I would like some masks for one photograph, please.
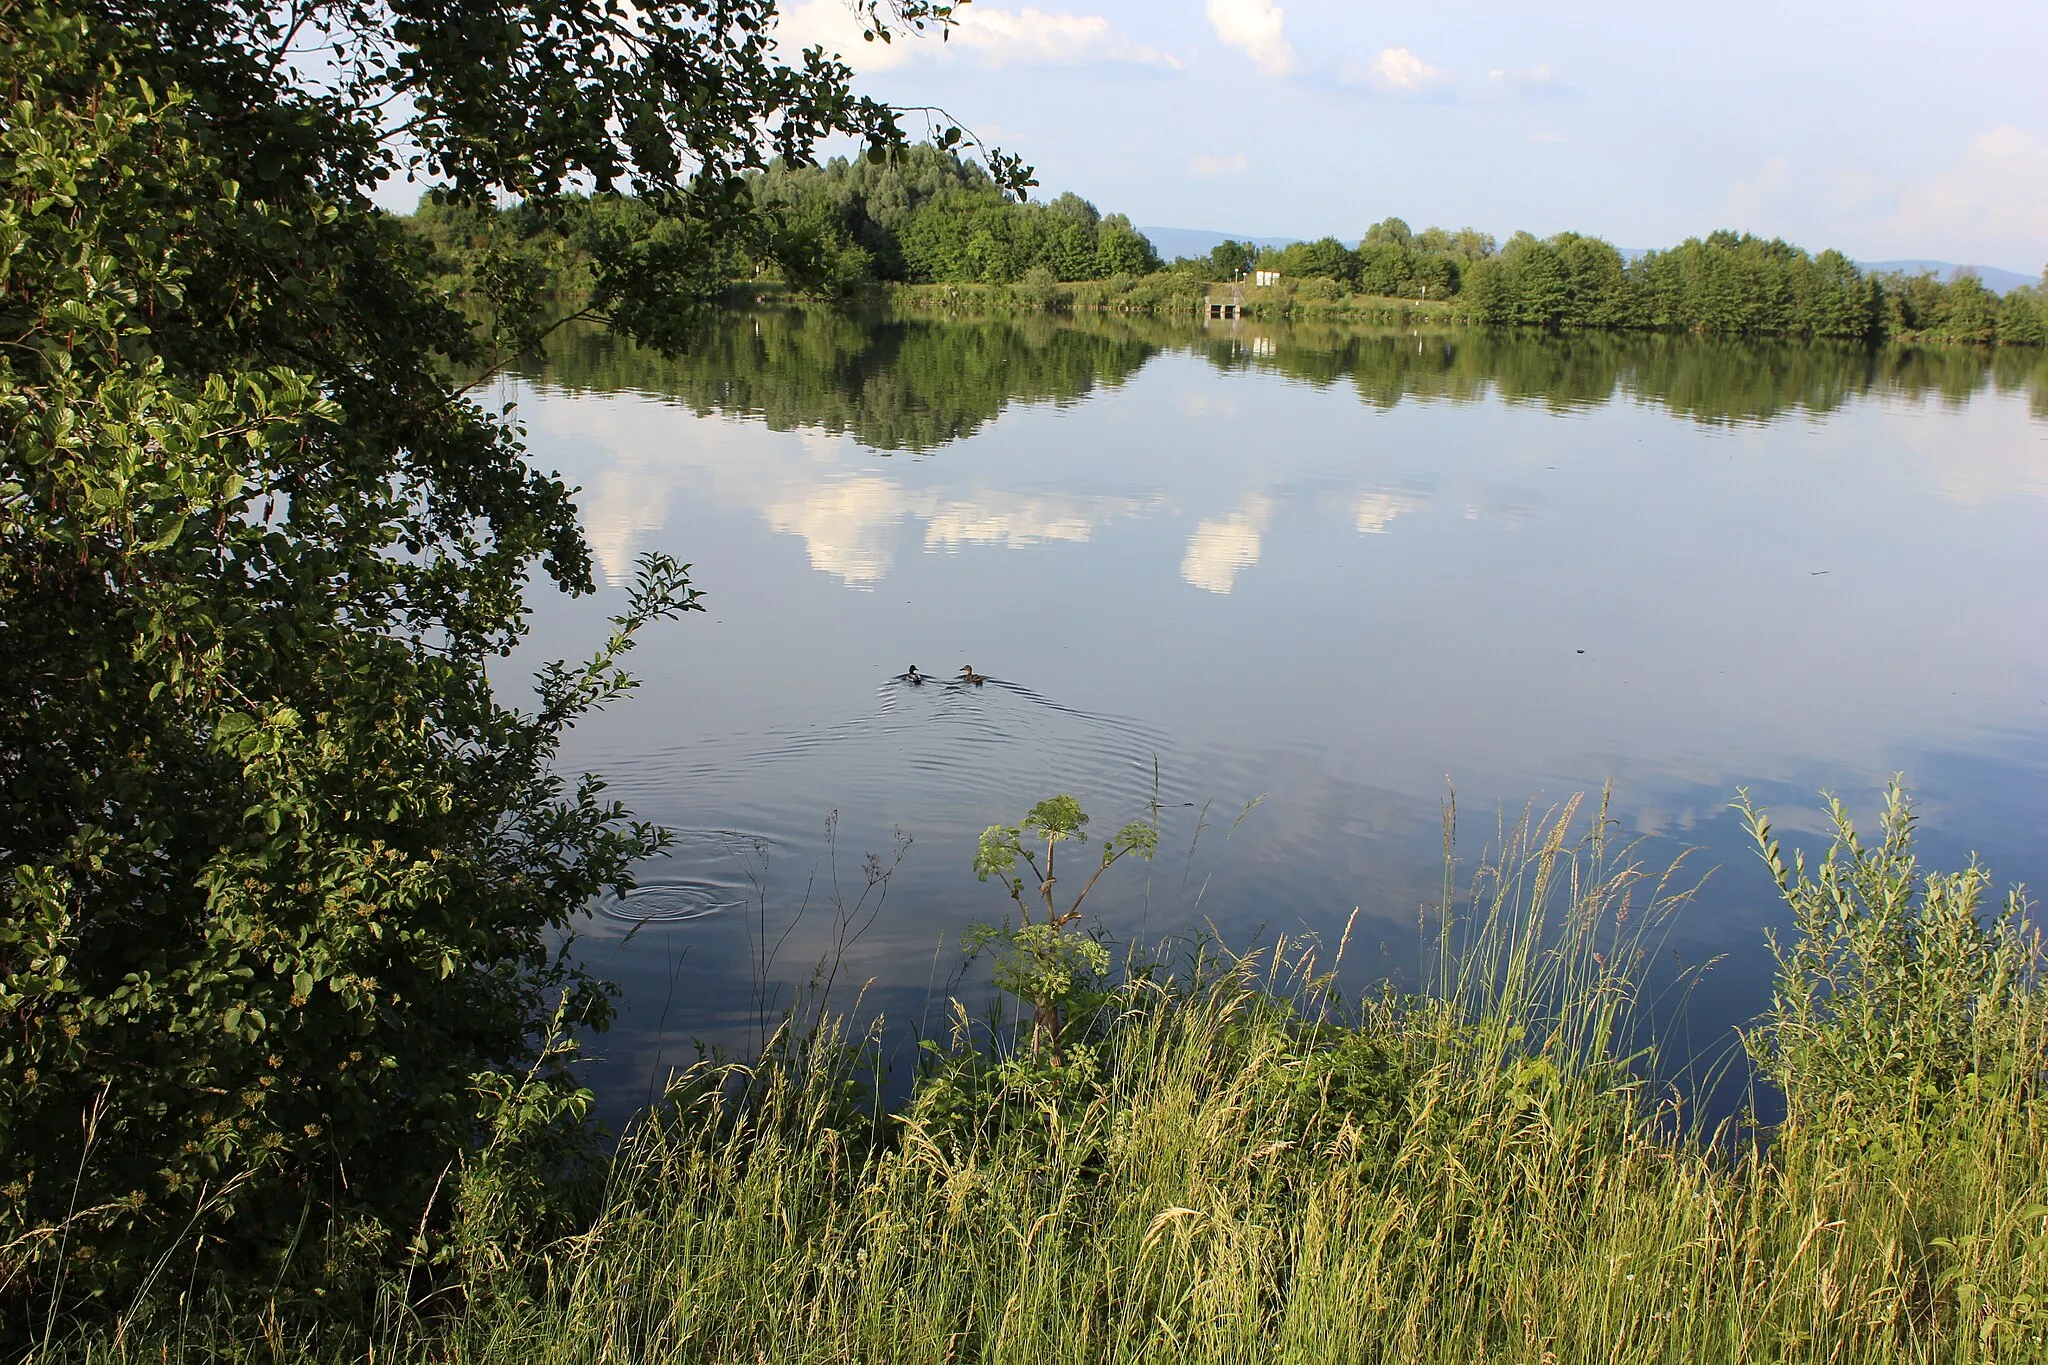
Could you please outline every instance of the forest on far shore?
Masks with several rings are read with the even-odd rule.
[[[1953,278],[1866,271],[1836,249],[1813,254],[1790,243],[1722,230],[1628,259],[1607,240],[1570,231],[1541,239],[1523,231],[1502,242],[1471,227],[1415,229],[1393,216],[1369,227],[1355,248],[1333,237],[1270,249],[1228,240],[1205,255],[1166,263],[1124,213],[1106,213],[1072,192],[1044,202],[1008,198],[978,163],[946,149],[920,144],[883,160],[836,158],[815,167],[777,162],[747,177],[746,190],[762,212],[752,235],[710,244],[701,264],[707,297],[736,284],[781,283],[800,295],[844,301],[893,283],[1017,285],[1020,304],[1045,309],[1077,305],[1065,284],[1105,280],[1125,287],[1089,294],[1098,305],[1148,311],[1198,303],[1211,284],[1244,280],[1255,270],[1276,270],[1289,285],[1270,310],[1288,312],[1378,298],[1445,304],[1470,323],[1559,329],[1657,330],[1856,339],[1908,338],[1980,344],[2041,345],[2048,337],[2048,284],[2013,289],[2002,298],[1968,272]],[[604,239],[631,233],[653,210],[626,195],[570,196],[544,211],[519,204],[504,210],[428,197],[410,222],[436,246],[450,275],[515,264],[554,276],[563,293],[576,293]]]

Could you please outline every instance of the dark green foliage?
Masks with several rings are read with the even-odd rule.
[[[762,246],[762,259],[807,293],[843,296],[859,285],[877,281],[1011,283],[1039,269],[1061,282],[1158,269],[1158,256],[1122,215],[1102,216],[1092,204],[1068,192],[1048,203],[1010,200],[982,167],[948,149],[921,144],[882,160],[833,160],[818,168],[778,163],[751,181],[754,194],[777,221],[777,234]],[[806,266],[804,251],[828,263],[823,270]],[[844,261],[859,252],[857,267]]]
[[[2005,323],[2005,303],[1967,273],[1946,284],[1931,276],[1869,276],[1834,249],[1813,256],[1783,241],[1721,231],[1669,250],[1648,252],[1624,267],[1614,247],[1570,232],[1542,240],[1520,233],[1497,255],[1470,270],[1465,291],[1480,322],[1553,328],[1614,328],[1691,331],[1720,335],[1787,335],[1858,340],[1889,336],[1975,343],[2037,344],[2032,298],[2022,293]]]
[[[1810,269],[1794,268],[1795,315],[1804,320],[1806,333],[1817,337],[1854,338],[1871,336],[1881,317],[1882,288],[1875,279],[1864,275],[1843,253],[1829,248],[1813,259]]]
[[[1938,315],[1928,330],[1947,340],[1977,344],[1991,344],[1996,338],[1999,301],[1974,274],[1962,273],[1945,287]]]
[[[1348,284],[1356,279],[1358,265],[1353,253],[1332,236],[1309,242],[1294,243],[1282,248],[1261,254],[1260,264],[1262,268],[1278,270],[1282,275],[1329,279]]]
[[[1128,218],[1121,214],[1113,214],[1103,220],[1097,235],[1095,274],[1098,278],[1146,274],[1159,269],[1161,263],[1149,240],[1135,229]]]
[[[1473,319],[1488,324],[1564,329],[1672,330],[1725,335],[1787,335],[1864,341],[1882,336],[1973,343],[2039,344],[2043,328],[2038,291],[2021,290],[2001,300],[1968,273],[1946,284],[1929,275],[1911,277],[1867,275],[1836,250],[1810,255],[1782,241],[1723,231],[1626,262],[1613,246],[1596,238],[1565,232],[1546,239],[1519,232],[1502,247],[1471,229],[1414,231],[1395,217],[1372,226],[1354,251],[1329,238],[1261,252],[1259,265],[1310,284],[1305,299],[1331,301],[1313,281],[1328,280],[1364,295],[1419,299],[1463,298]]]
[[[334,0],[288,12],[250,0],[23,4],[0,2],[0,83],[11,101],[0,137],[0,437],[0,843],[8,857],[0,958],[0,1303],[11,1334],[35,1305],[127,1296],[157,1277],[290,1292],[310,1279],[339,1290],[489,1187],[501,1222],[528,1222],[536,1170],[564,1157],[585,1102],[546,1039],[606,1020],[607,993],[564,953],[561,934],[598,889],[620,885],[665,836],[628,818],[593,778],[566,787],[552,765],[563,729],[632,686],[618,662],[642,624],[696,606],[683,565],[651,559],[610,639],[587,665],[546,670],[531,713],[500,705],[485,667],[522,638],[529,575],[575,593],[591,585],[569,489],[526,466],[515,426],[471,402],[448,375],[478,372],[546,330],[548,273],[570,246],[583,255],[592,313],[662,344],[679,342],[721,240],[763,231],[741,177],[834,131],[899,145],[893,111],[850,96],[840,65],[775,60],[764,2],[554,6],[538,15],[462,0],[387,9]],[[382,119],[402,99],[421,160],[465,196],[436,210],[445,242],[486,240],[464,283],[491,305],[489,327],[474,325],[435,281],[428,246],[368,200],[397,164]],[[321,86],[280,57],[295,23],[335,43]],[[509,244],[471,204],[495,192],[524,196]],[[580,176],[637,193],[566,204],[556,191]]]
[[[2041,286],[2029,286],[2011,290],[1999,303],[1997,318],[1997,336],[2002,343],[2019,346],[2040,346],[2048,341],[2048,291]]]
[[[1494,254],[1493,240],[1468,227],[1455,233],[1435,227],[1416,235],[1401,218],[1388,218],[1370,228],[1354,252],[1332,237],[1260,252],[1259,265],[1291,278],[1332,280],[1364,294],[1390,297],[1444,299],[1459,293],[1469,266]]]
[[[1121,214],[1100,219],[1092,205],[1069,194],[1050,205],[1008,203],[986,192],[966,189],[943,192],[896,226],[903,268],[894,278],[915,282],[1012,282],[1035,268],[1043,268],[1059,281],[1100,278],[1120,273],[1140,274],[1159,268],[1156,253]]]
[[[1543,241],[1523,232],[1510,240],[1497,256],[1475,265],[1465,287],[1479,316],[1485,321],[1539,327],[1609,327],[1622,325],[1627,314],[1623,265],[1617,250],[1601,240],[1565,233]]]
[[[743,215],[716,224],[661,212],[654,200],[622,193],[568,194],[549,200],[527,200],[503,210],[438,193],[426,196],[406,224],[433,249],[426,270],[436,287],[481,305],[495,350],[514,353],[533,344],[568,315],[622,325],[639,318],[672,342],[700,326],[731,285],[750,271],[749,247],[757,250],[778,227],[796,269],[823,283],[837,263],[816,223],[800,218],[788,222]],[[661,303],[658,317],[642,303],[642,287],[652,284]]]
[[[710,303],[734,283],[770,276],[811,297],[844,301],[880,281],[1014,283],[1039,270],[1062,282],[1152,272],[1161,265],[1150,243],[1121,215],[1102,216],[1093,205],[1070,192],[1048,202],[1020,202],[979,163],[929,143],[877,157],[835,158],[819,167],[780,159],[739,181],[736,191],[758,215],[737,217],[733,228],[693,243],[694,298]],[[518,254],[531,261],[553,291],[573,302],[599,281],[607,234],[642,212],[630,195],[564,196],[540,212],[524,204],[499,212],[425,201],[411,222],[441,249],[448,279],[477,278],[499,257]],[[616,301],[601,297],[596,306],[608,312]]]
[[[380,216],[339,211],[288,169],[267,180],[219,143],[189,98],[119,73],[120,39],[33,11],[12,17],[4,64],[20,92],[5,151],[8,332],[20,338],[0,374],[6,444],[0,758],[11,878],[0,946],[0,1137],[6,1172],[0,1226],[23,1259],[6,1268],[10,1296],[56,1286],[87,1294],[128,1285],[180,1237],[195,1237],[210,1268],[280,1274],[266,1259],[310,1227],[305,1264],[331,1272],[349,1250],[374,1255],[426,1210],[433,1185],[476,1130],[475,1074],[526,1062],[529,1035],[562,997],[576,1019],[601,1025],[609,1012],[597,985],[550,949],[549,934],[660,840],[603,800],[596,782],[565,793],[550,767],[561,728],[626,683],[610,660],[545,681],[540,715],[519,717],[494,703],[481,661],[518,638],[520,578],[535,560],[571,589],[589,574],[564,487],[527,470],[510,431],[448,395],[424,348],[461,355],[469,344],[460,318],[415,283],[416,249]],[[631,623],[691,605],[681,569],[660,566]]]
[[[1233,280],[1252,268],[1257,258],[1257,248],[1248,242],[1228,240],[1212,248],[1207,258],[1208,271],[1218,280]]]
[[[837,159],[815,168],[776,163],[751,181],[753,193],[779,225],[810,223],[830,252],[865,254],[868,281],[908,278],[903,233],[928,205],[941,198],[953,203],[961,199],[991,208],[999,217],[1007,201],[978,164],[929,145],[919,145],[884,161]],[[787,278],[801,289],[812,285],[800,266],[788,258],[786,236],[764,245],[761,256],[779,261]]]

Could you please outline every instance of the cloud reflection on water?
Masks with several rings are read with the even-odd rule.
[[[880,468],[853,439],[812,429],[772,435],[714,419],[693,420],[666,406],[649,405],[637,396],[568,395],[537,388],[521,394],[521,410],[538,444],[554,455],[575,451],[559,472],[582,489],[577,499],[602,581],[616,587],[630,580],[636,556],[650,547],[680,498],[703,493],[725,508],[757,514],[773,532],[803,539],[811,567],[857,589],[882,583],[894,565],[905,523],[922,523],[925,550],[951,553],[973,545],[1021,549],[1049,542],[1083,543],[1111,524],[1173,507],[1163,491],[1144,496],[1045,492],[993,486],[912,485],[908,479]]]
[[[1189,542],[1179,570],[1185,582],[1209,592],[1224,595],[1231,593],[1239,571],[1258,564],[1264,535],[1272,523],[1273,499],[1258,493],[1250,493],[1241,498],[1236,509],[1225,517],[1205,519],[1197,527]]]

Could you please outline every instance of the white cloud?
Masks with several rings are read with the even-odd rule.
[[[867,27],[857,11],[844,0],[806,0],[783,11],[776,30],[777,43],[790,59],[801,49],[819,45],[864,72],[877,72],[900,66],[915,56],[919,40],[914,34],[896,34],[894,42],[868,41],[862,36]]]
[[[1369,79],[1384,89],[1406,92],[1419,92],[1442,82],[1446,77],[1442,70],[1426,62],[1404,46],[1384,48],[1368,70]]]
[[[1969,254],[2029,250],[2039,253],[2048,245],[2048,141],[2014,125],[2003,125],[1977,135],[1952,167],[1900,192],[1897,213],[1880,227],[1891,239],[1911,251]]]
[[[1296,55],[1284,32],[1284,11],[1271,0],[1207,0],[1206,14],[1217,36],[1225,44],[1242,50],[1268,75],[1284,76],[1296,68]]]
[[[1243,153],[1226,156],[1203,154],[1195,156],[1187,163],[1189,171],[1197,176],[1215,177],[1245,174],[1248,169],[1248,159]]]
[[[1015,11],[971,5],[957,11],[958,21],[943,44],[934,35],[897,32],[894,42],[866,41],[861,13],[847,0],[808,0],[789,9],[780,19],[779,40],[789,52],[815,44],[835,52],[861,71],[874,72],[897,67],[917,56],[944,58],[956,52],[971,54],[985,66],[1026,65],[1069,65],[1103,62],[1124,62],[1180,70],[1184,63],[1170,54],[1130,40],[1102,16],[1043,11],[1029,6]]]
[[[1886,175],[1841,168],[1817,169],[1773,155],[1754,174],[1729,186],[1721,218],[1730,226],[1767,235],[1783,235],[1814,248],[1835,244],[1867,258],[1935,258],[2032,270],[2048,257],[2048,139],[2016,126],[2004,125],[1978,133],[1946,168],[1914,177],[1917,167]]]
[[[1561,144],[1567,141],[1565,135],[1552,131],[1540,131],[1529,133],[1527,140],[1533,143],[1546,144]]]
[[[1028,7],[1014,12],[971,6],[964,10],[950,41],[982,54],[989,64],[1077,64],[1095,62],[1126,62],[1182,70],[1183,62],[1157,49],[1136,43],[1120,33],[1102,16],[1044,12]]]
[[[1563,92],[1558,73],[1548,62],[1529,67],[1507,67],[1491,69],[1488,73],[1488,90],[1498,95],[1543,95]]]
[[[1237,509],[1226,517],[1206,519],[1199,524],[1189,542],[1181,567],[1182,579],[1194,586],[1223,596],[1232,592],[1237,573],[1260,562],[1263,535],[1271,524],[1273,501],[1263,494],[1248,494],[1240,500]]]

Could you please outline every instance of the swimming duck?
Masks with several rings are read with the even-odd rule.
[[[908,667],[906,672],[899,676],[898,680],[913,686],[921,685],[925,678],[914,663]]]
[[[964,664],[960,672],[960,681],[971,685],[978,686],[982,685],[986,680],[985,676],[975,672],[971,664]]]

